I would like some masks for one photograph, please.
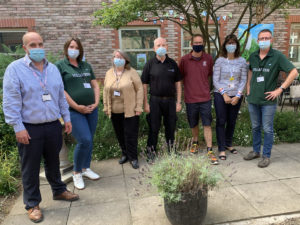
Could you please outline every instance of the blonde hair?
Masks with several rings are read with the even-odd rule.
[[[114,60],[115,55],[117,52],[121,54],[120,55],[125,59],[125,64],[124,68],[128,70],[130,70],[131,66],[130,65],[130,59],[127,53],[119,49],[117,51],[116,49],[113,53],[112,64],[114,68],[113,58]]]

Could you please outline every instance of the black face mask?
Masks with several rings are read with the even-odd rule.
[[[198,53],[202,51],[203,51],[204,47],[204,45],[193,45],[193,51],[197,52]]]

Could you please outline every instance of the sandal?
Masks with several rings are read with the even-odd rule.
[[[226,149],[227,150],[231,152],[233,154],[237,154],[237,150],[235,148],[231,149],[228,148],[230,147],[225,147]]]
[[[227,156],[225,155],[220,155],[218,156],[220,160],[226,160],[227,158]]]
[[[226,155],[220,155],[218,156],[220,160],[226,160],[227,158],[227,156]],[[224,153],[225,154],[225,151],[221,151],[220,153]]]

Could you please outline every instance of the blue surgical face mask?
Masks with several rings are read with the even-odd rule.
[[[75,59],[79,56],[79,52],[80,53],[78,49],[68,49],[68,56],[73,59]]]
[[[198,53],[202,51],[203,51],[204,47],[204,45],[193,45],[192,49],[193,47],[193,51],[197,52]]]
[[[268,49],[269,48],[271,44],[270,40],[267,40],[263,41],[259,41],[258,45],[259,43],[259,48],[263,50],[266,49]]]
[[[227,44],[225,47],[228,53],[234,53],[237,47],[236,44]]]
[[[114,58],[114,65],[117,67],[123,67],[125,64],[125,59],[118,58]]]
[[[156,54],[159,56],[163,56],[166,55],[166,51],[167,53],[166,48],[162,47],[160,47],[156,50]]]
[[[31,48],[33,49],[29,49],[29,56],[33,61],[37,62],[41,62],[45,57],[45,50],[41,48]]]

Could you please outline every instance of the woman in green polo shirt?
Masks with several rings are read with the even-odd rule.
[[[72,133],[77,142],[74,152],[74,167],[73,176],[74,186],[78,189],[84,189],[85,185],[82,176],[86,177],[93,180],[97,180],[101,177],[91,170],[90,166],[92,155],[93,141],[93,137],[96,129],[98,118],[99,87],[92,69],[91,65],[83,61],[82,60],[84,54],[82,44],[78,38],[72,38],[66,42],[64,46],[64,52],[65,58],[57,62],[56,64],[61,74],[64,85],[66,98],[70,107],[70,113],[72,125]]]

